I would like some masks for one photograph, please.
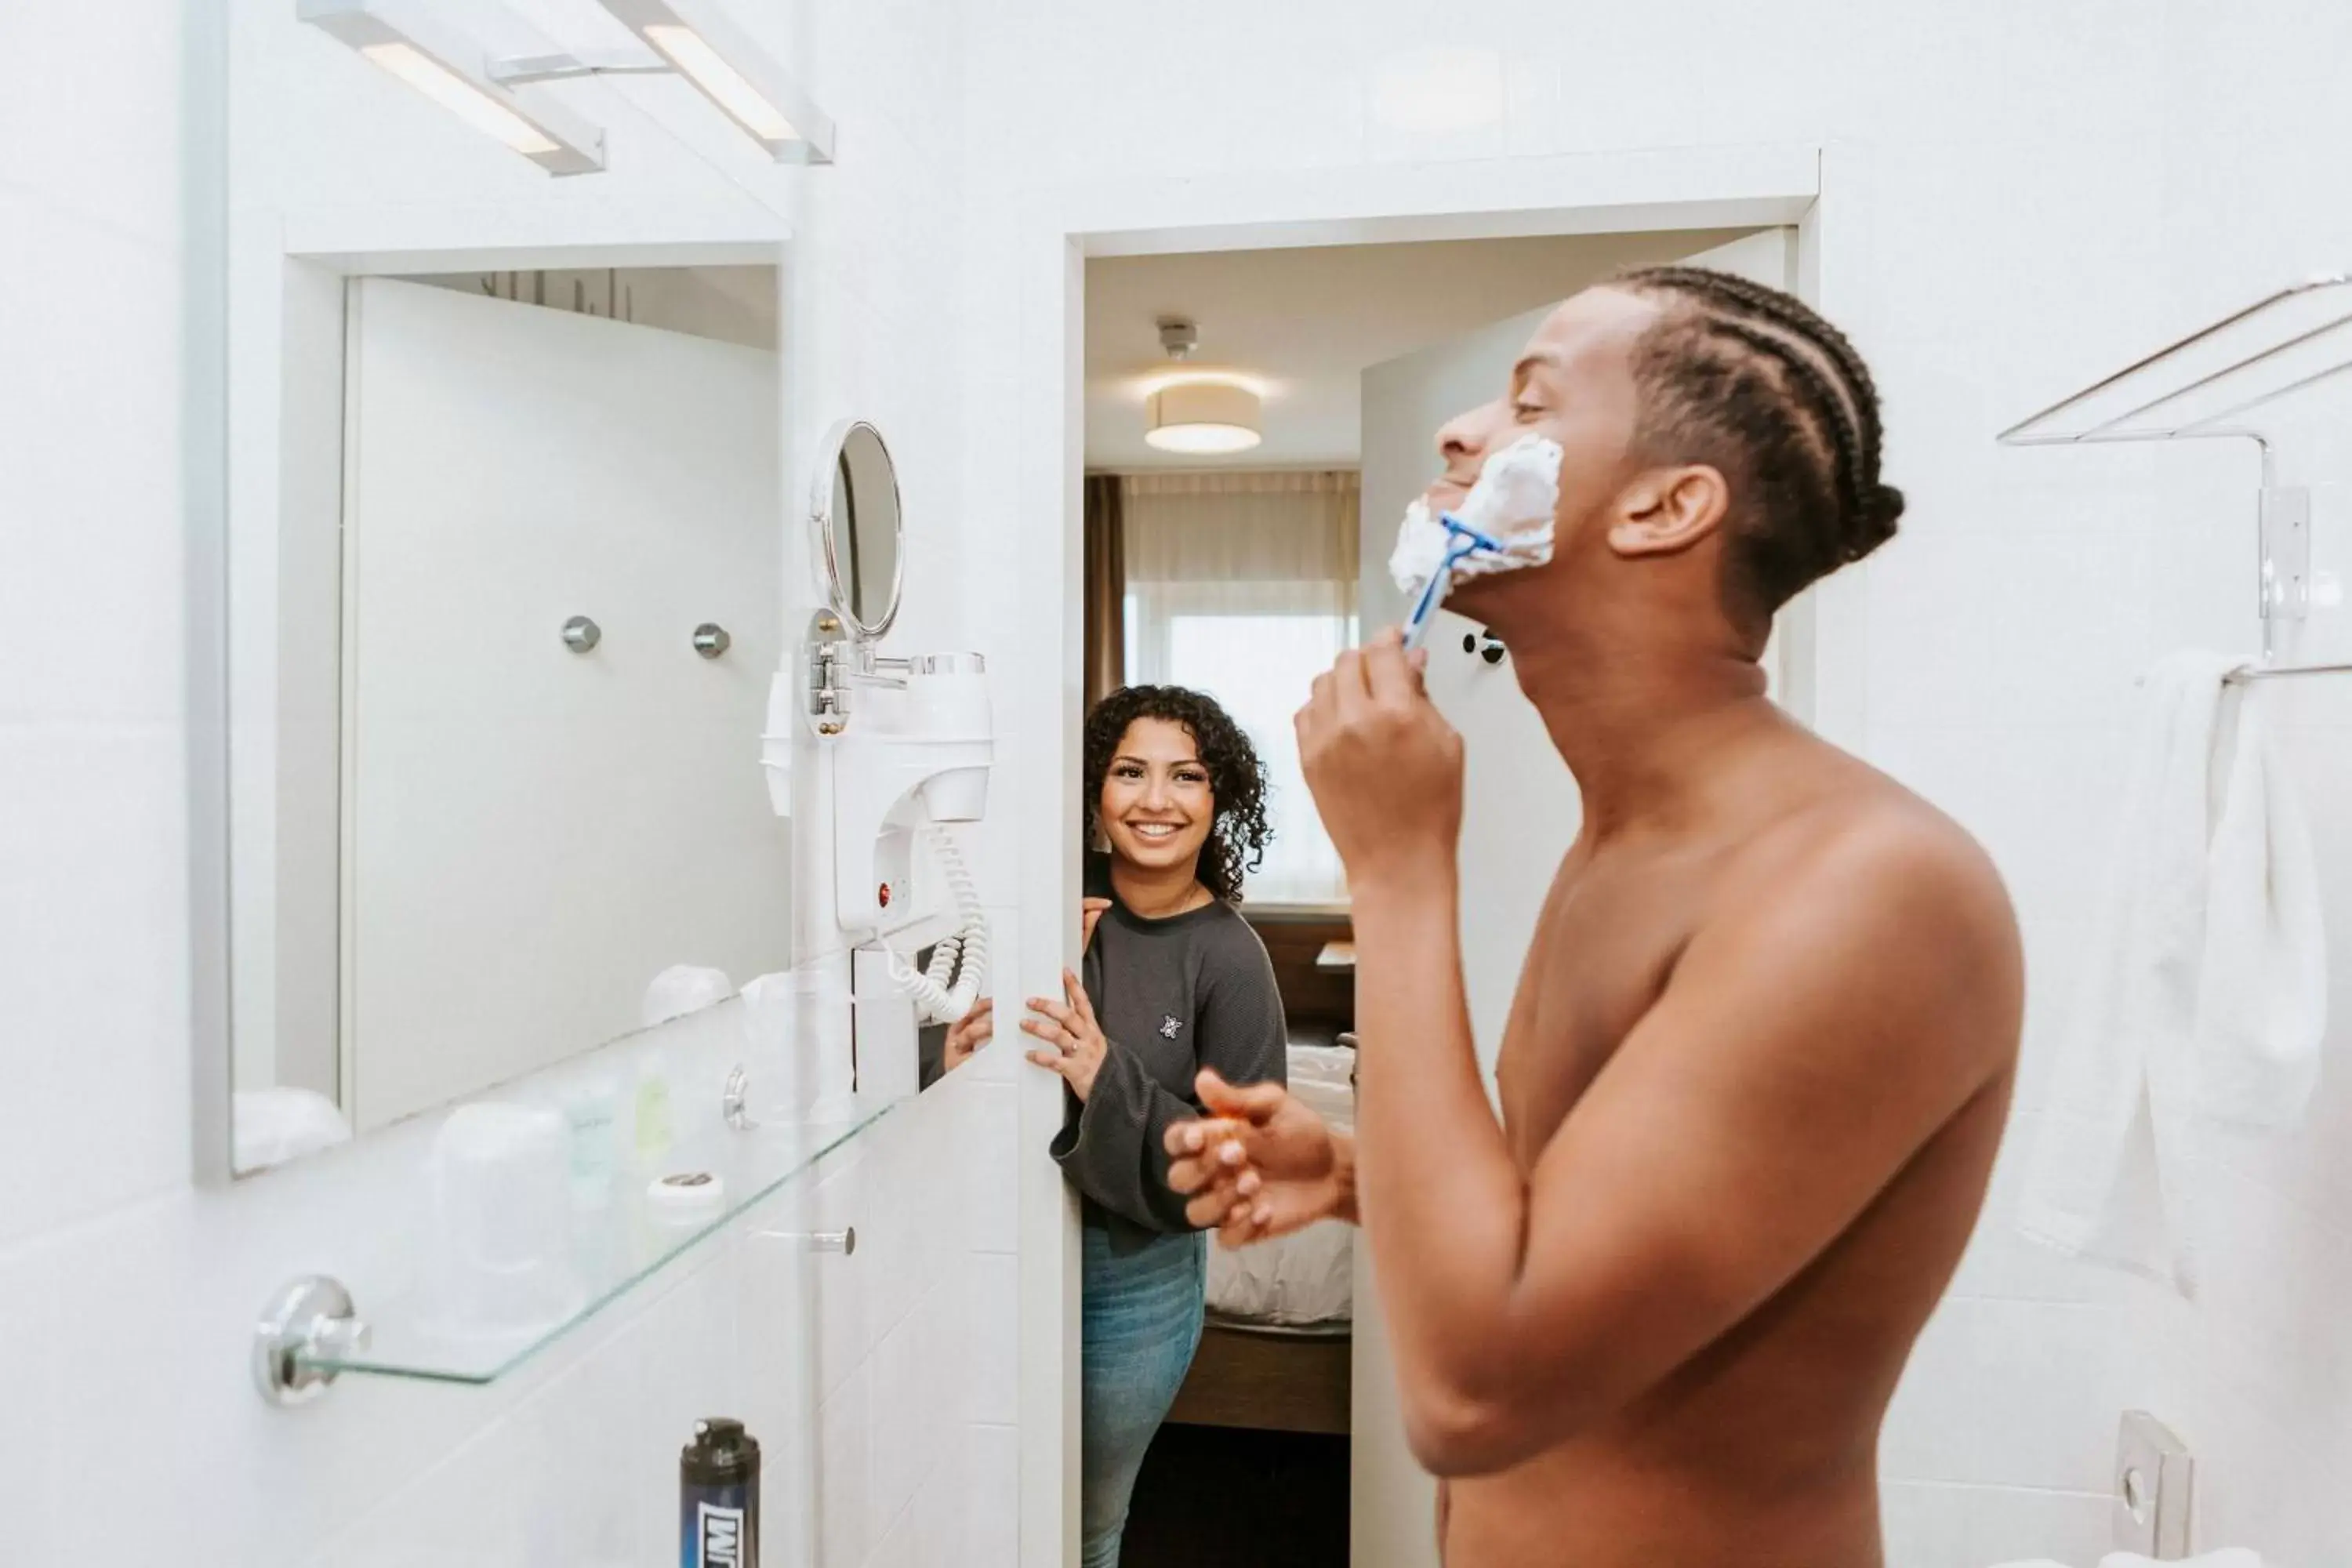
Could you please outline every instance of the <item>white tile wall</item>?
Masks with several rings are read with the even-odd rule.
[[[768,1450],[772,1542],[823,1533],[825,1568],[1013,1561],[1009,1322],[980,1332],[961,1301],[981,1246],[1000,1275],[1013,1241],[1008,1071],[994,1061],[896,1115],[856,1148],[489,1391],[348,1379],[311,1408],[268,1411],[246,1381],[249,1319],[272,1286],[311,1268],[368,1277],[372,1237],[403,1220],[396,1150],[359,1150],[210,1192],[191,1187],[180,450],[180,5],[147,0],[47,17],[0,6],[0,1562],[176,1563],[196,1568],[388,1568],[523,1560],[609,1568],[674,1562],[676,1456],[698,1415],[740,1414]],[[958,349],[935,304],[954,295],[963,141],[960,7],[815,0],[786,9],[737,5],[845,121],[841,166],[817,178],[764,164],[692,95],[635,85],[575,95],[614,130],[613,171],[556,199],[642,208],[642,238],[714,204],[768,206],[812,227],[796,193],[821,178],[825,235],[795,251],[803,271],[786,342],[801,428],[856,410],[879,416],[904,462],[915,531],[941,552],[910,570],[910,621],[928,645],[990,646],[952,583],[964,416]],[[238,202],[545,202],[546,181],[374,76],[272,1],[237,5],[240,146],[271,155]],[[751,1233],[817,1226],[856,1224],[860,1253],[812,1260]],[[514,7],[555,37],[598,24],[593,7],[522,0]],[[824,1395],[814,1424],[792,1408],[799,1357]],[[790,1480],[813,1465],[824,1519]],[[996,1194],[974,1192],[973,1167],[1003,1179]],[[985,1551],[960,1544],[983,1513]]]
[[[2155,1370],[2164,1413],[2200,1457],[2200,1543],[2254,1545],[2281,1563],[2352,1561],[2352,1517],[2341,1505],[2341,1479],[2352,1458],[2352,1342],[2340,1305],[2352,1292],[2352,835],[2336,804],[2352,797],[2352,682],[2325,678],[2300,689],[2265,693],[2286,733],[2293,774],[2310,815],[2331,942],[2333,1012],[2322,1085],[2302,1127],[2289,1135],[2213,1132],[2194,1183],[2204,1284],[2193,1308],[2143,1293],[2136,1299],[2139,1352]],[[2352,18],[2334,9],[2294,17],[2272,15],[2240,31],[2215,7],[2189,7],[2164,34],[2165,83],[2199,130],[2168,143],[2168,273],[2174,293],[2209,311],[2352,247],[2352,215],[2311,193],[2341,168],[2340,138],[2352,129],[2352,105],[2310,90],[2324,60],[2352,45]],[[2347,404],[2340,395],[2312,402],[2288,453],[2289,478],[2337,487],[2352,473],[2352,452],[2340,438]],[[2329,489],[2317,498],[2315,563],[2342,575],[2352,528]],[[2320,613],[2302,630],[2300,651],[2309,658],[2352,658],[2352,616]]]
[[[858,1251],[819,1270],[816,1332],[823,1350],[819,1512],[824,1568],[842,1563],[1011,1563],[1013,1543],[944,1556],[944,1542],[961,1540],[968,1516],[1012,1507],[1018,1476],[1003,1477],[985,1463],[1013,1420],[1013,1255],[982,1248],[985,1234],[1005,1231],[1013,1197],[1010,1184],[977,1205],[971,1195],[970,1131],[1006,1088],[983,1077],[1003,1045],[919,1101],[915,1114],[884,1122],[816,1192],[816,1224],[858,1224]],[[926,1223],[936,1234],[929,1247],[918,1238]]]
[[[2192,454],[2005,453],[1991,443],[2001,425],[2259,289],[2352,254],[2352,211],[2338,202],[2352,104],[2322,84],[2352,39],[2352,12],[2278,6],[2242,27],[2242,9],[2199,0],[2156,14],[2123,0],[2069,5],[1709,0],[1649,7],[1505,0],[1476,14],[1402,0],[1297,0],[1276,9],[1196,4],[1174,33],[1160,13],[1039,0],[970,38],[971,179],[970,505],[985,510],[984,539],[1055,497],[1058,405],[1004,395],[1024,324],[1000,309],[1020,297],[1025,212],[1071,183],[1232,180],[1301,167],[1366,178],[1394,163],[1796,140],[1825,143],[1831,203],[1858,263],[1838,280],[1837,311],[1876,370],[1891,418],[1889,475],[1914,500],[1905,536],[1859,573],[1868,636],[1827,655],[1867,663],[1863,748],[1979,833],[2013,885],[2031,946],[2032,1015],[2017,1131],[2029,1135],[2069,994],[2112,807],[2130,676],[2161,650],[2192,640],[2252,645],[2249,479],[2243,458]],[[2028,1251],[2010,1236],[2017,1172],[2005,1162],[1980,1236],[1899,1397],[1885,1444],[1889,1521],[1900,1568],[1971,1568],[2017,1554],[2092,1561],[2105,1543],[2103,1490],[2119,1409],[2149,1402],[2219,1448],[2206,1498],[2209,1526],[2314,1563],[2352,1558],[2351,1528],[2326,1489],[2267,1479],[2323,1474],[2305,1455],[2339,1450],[2347,1404],[2287,1396],[2313,1364],[2332,1389],[2340,1330],[2320,1343],[2351,1281],[2341,1238],[2352,1182],[2352,1122],[2330,1104],[2307,1133],[2220,1200],[2266,1250],[2215,1262],[2240,1284],[2159,1335],[2130,1286]],[[1507,80],[1499,125],[1415,140],[1375,121],[1376,81],[1403,56],[1468,44],[1497,48]],[[2335,902],[2352,889],[2352,858],[2328,847]],[[2346,798],[2340,775],[2313,774],[2313,800]]]
[[[1956,1562],[1982,1565],[2043,1558],[2068,1563],[2094,1563],[2110,1549],[2110,1500],[2105,1495],[1900,1480],[1888,1482],[1884,1489],[1883,1513],[1887,1568],[1914,1568]]]
[[[910,579],[909,637],[982,647],[1014,678],[1059,682],[1008,637],[1041,566],[1007,550],[1024,506],[1055,494],[1051,442],[1003,379],[1025,330],[1013,304],[1024,193],[1069,180],[1391,167],[1395,161],[1798,139],[1829,142],[1869,177],[1853,210],[1874,263],[1841,304],[1889,397],[1892,476],[1916,498],[1908,535],[1865,571],[1869,749],[1984,836],[2015,884],[2034,953],[2032,1058],[2050,1047],[2095,866],[2124,678],[2147,656],[2192,636],[2247,640],[2243,479],[2221,458],[2159,462],[1995,451],[1990,431],[2047,394],[2260,287],[2352,254],[2352,211],[2336,203],[2352,110],[2331,79],[2352,37],[2343,7],[1905,3],[1706,0],[1648,8],[1504,0],[1478,18],[1507,59],[1504,118],[1443,148],[1374,121],[1374,77],[1412,50],[1465,41],[1455,10],[1394,0],[1195,5],[1173,41],[1163,12],[1039,0],[968,26],[961,5],[814,1],[761,18],[843,123],[842,166],[803,185],[755,166],[653,88],[579,88],[685,199],[794,200],[805,246],[793,333],[803,433],[852,406],[880,417],[904,458],[912,531],[954,572]],[[279,1173],[226,1194],[189,1191],[176,399],[176,5],[143,3],[59,11],[0,6],[0,1559],[40,1561],[99,1510],[121,1560],[231,1564],[664,1561],[670,1466],[688,1419],[713,1403],[757,1408],[785,1382],[773,1358],[814,1333],[824,1407],[815,1433],[762,1415],[772,1449],[818,1447],[827,1564],[1011,1562],[1017,1546],[1018,1395],[1004,1375],[1020,1299],[1011,1201],[1014,1077],[1003,1054],[922,1105],[806,1201],[860,1225],[861,1256],[823,1280],[807,1322],[777,1261],[739,1237],[499,1391],[346,1385],[312,1411],[266,1413],[243,1388],[242,1327],[263,1289],[367,1228],[364,1162]],[[2206,1461],[2205,1525],[2298,1563],[2352,1556],[2336,1481],[2348,1464],[2340,1301],[2352,1297],[2352,1098],[2336,1087],[2298,1138],[2216,1150],[2209,1299],[2174,1309],[2017,1250],[2005,1236],[2011,1173],[1889,1424],[1887,1517],[1899,1568],[1970,1568],[2014,1553],[2094,1555],[2107,1447],[2122,1401],[2156,1404]],[[287,134],[287,178],[425,203],[446,196],[433,159]],[[124,1439],[141,1506],[123,1510],[56,1456],[102,1433]],[[2347,798],[2347,711],[2303,720],[2315,800]],[[2331,916],[2352,930],[2352,843],[2320,812]],[[1049,760],[1013,733],[1002,787],[1052,790]],[[464,158],[472,145],[427,115],[418,145]],[[953,1319],[964,1369],[926,1357]],[[572,12],[549,0],[517,8],[557,30]],[[1008,888],[1018,855],[983,847]]]
[[[2352,796],[2352,691],[2338,687],[2299,691],[2277,705],[2289,721],[2291,765],[2312,820],[2329,931],[2335,1005],[2323,1080],[2303,1125],[2288,1135],[2211,1130],[2189,1185],[2200,1207],[2194,1229],[2202,1280],[2194,1306],[2140,1293],[2136,1297],[2138,1349],[2156,1369],[2162,1411],[2197,1454],[2201,1468],[2197,1525],[2202,1543],[2252,1543],[2277,1562],[2323,1563],[2352,1558],[2352,1522],[2340,1505],[2342,1477],[2352,1461],[2352,1335],[2347,1335],[2342,1304],[2352,1298],[2352,1076],[2341,1068],[2352,1054],[2345,1002],[2352,987],[2352,836],[2331,804]],[[2343,633],[2322,623],[2311,627],[2313,642]]]

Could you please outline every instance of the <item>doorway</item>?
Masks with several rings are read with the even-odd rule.
[[[1085,651],[1087,700],[1129,681],[1194,687],[1219,700],[1248,731],[1267,763],[1276,846],[1243,909],[1272,955],[1292,1030],[1291,1080],[1331,1121],[1349,1114],[1353,953],[1345,889],[1300,779],[1286,720],[1337,650],[1402,616],[1386,565],[1398,519],[1437,470],[1433,432],[1448,416],[1497,395],[1519,350],[1551,304],[1625,268],[1687,261],[1796,289],[1797,229],[1773,225],[1098,257],[1085,264]],[[1406,1449],[1369,1270],[1343,1227],[1328,1225],[1234,1258],[1212,1255],[1209,1323],[1186,1384],[1138,1479],[1122,1559],[1131,1563],[1353,1563],[1358,1568],[1434,1568],[1434,1487]],[[1431,638],[1433,697],[1472,743],[1463,868],[1481,891],[1468,989],[1480,1056],[1489,1078],[1525,936],[1577,825],[1574,784],[1508,671],[1507,652],[1444,614]],[[1168,442],[1168,424],[1199,405],[1216,418]],[[1786,645],[1775,639],[1766,668],[1787,700]],[[1206,401],[1167,398],[1171,386],[1244,395]]]

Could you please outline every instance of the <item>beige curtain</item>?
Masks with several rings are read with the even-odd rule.
[[[1274,841],[1248,894],[1261,902],[1331,905],[1346,900],[1344,874],[1317,816],[1299,769],[1292,718],[1316,678],[1355,641],[1361,492],[1352,472],[1182,473],[1132,475],[1124,481],[1128,680],[1194,687],[1216,698],[1250,734],[1268,770]]]
[[[1103,696],[1125,684],[1124,653],[1126,639],[1124,605],[1127,585],[1121,479],[1116,476],[1087,476],[1085,485],[1083,580],[1084,700],[1088,710]]]
[[[1126,523],[1126,576],[1130,583],[1240,583],[1345,584],[1350,607],[1359,568],[1360,480],[1354,472],[1302,471],[1255,473],[1156,473],[1128,476],[1123,482]]]

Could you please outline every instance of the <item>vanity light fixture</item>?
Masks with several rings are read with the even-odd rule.
[[[599,172],[604,164],[603,131],[550,103],[520,95],[490,76],[484,51],[415,0],[298,0],[297,18],[333,37],[394,78],[557,176]]]
[[[792,77],[739,27],[713,0],[598,0],[605,11],[625,25],[779,163],[832,163],[835,128]]]

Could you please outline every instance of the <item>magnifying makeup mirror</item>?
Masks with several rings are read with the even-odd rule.
[[[877,640],[891,626],[900,605],[903,566],[902,512],[893,460],[877,426],[864,420],[844,420],[831,428],[818,455],[811,509],[833,607],[859,641]]]

